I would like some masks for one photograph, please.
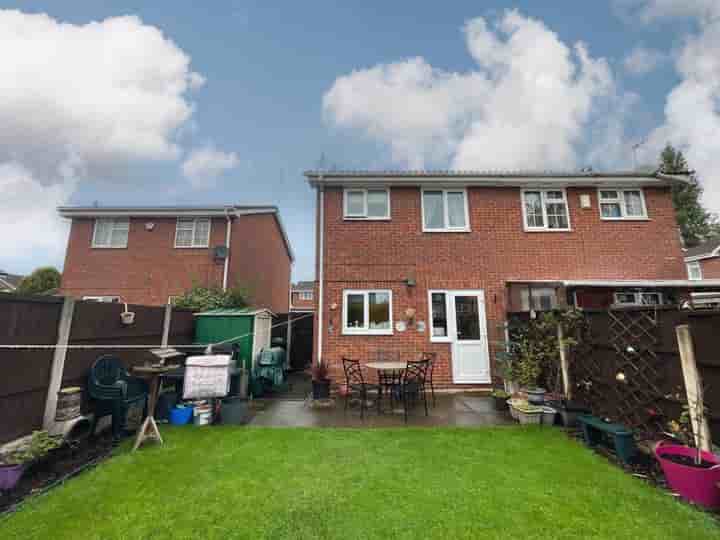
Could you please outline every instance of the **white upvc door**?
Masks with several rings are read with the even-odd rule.
[[[459,384],[487,384],[491,382],[484,295],[482,290],[448,291],[449,317],[449,337],[451,342],[453,382]]]

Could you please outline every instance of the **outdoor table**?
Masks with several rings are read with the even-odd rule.
[[[366,364],[367,367],[378,371],[378,378],[381,390],[385,387],[389,388],[389,392],[393,392],[393,388],[394,384],[383,383],[383,379],[388,380],[395,381],[395,384],[399,384],[399,372],[401,372],[407,368],[407,362],[399,361],[378,361],[374,362],[370,362]],[[378,404],[378,411],[381,411],[381,407]],[[392,394],[390,394],[391,402],[392,404]]]
[[[159,391],[161,377],[171,371],[177,369],[180,365],[155,365],[151,366],[136,366],[130,369],[138,376],[148,379],[149,391],[147,410],[147,415],[142,424],[137,434],[135,442],[133,446],[133,451],[137,450],[147,439],[154,439],[163,445],[163,441],[154,418],[155,407],[157,402]]]

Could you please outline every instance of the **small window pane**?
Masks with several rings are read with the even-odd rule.
[[[646,305],[657,305],[661,304],[661,298],[659,293],[641,293],[641,304]]]
[[[544,222],[542,210],[542,201],[540,192],[524,192],[524,200],[526,215],[526,223],[527,227],[544,227]]]
[[[702,280],[702,274],[700,264],[699,262],[687,263],[688,278],[691,280]]]
[[[546,194],[546,199],[549,200],[558,201],[562,201],[563,199],[563,195],[562,191],[547,191]]]
[[[346,215],[351,216],[364,216],[365,213],[364,204],[365,195],[363,191],[346,191]]]
[[[380,329],[390,329],[390,305],[389,294],[385,292],[368,293],[369,303],[369,327],[371,330]]]
[[[347,313],[346,328],[365,328],[364,311],[364,294],[349,294],[347,297]]]
[[[116,228],[112,230],[110,244],[113,247],[126,247],[128,238],[128,229],[118,229]]]
[[[613,200],[618,199],[618,195],[617,191],[611,191],[603,190],[601,191],[600,192],[600,198],[603,200]]]
[[[569,225],[567,217],[567,211],[565,203],[548,203],[547,206],[548,228],[553,229],[566,229]]]
[[[179,247],[191,247],[193,238],[193,233],[192,229],[187,229],[178,227],[176,238],[176,245]]]
[[[423,202],[424,224],[426,229],[440,229],[444,228],[444,224],[443,193],[440,191],[425,191],[423,194]]]
[[[384,190],[368,190],[367,195],[367,204],[368,208],[367,211],[368,217],[387,217],[389,213],[388,210],[388,193]]]
[[[626,304],[631,305],[636,303],[635,293],[615,293],[615,304]]]
[[[180,218],[177,223],[177,228],[179,229],[188,230],[192,230],[193,228],[194,220],[191,218]]]
[[[111,229],[111,220],[103,219],[96,220],[94,242],[92,243],[96,246],[105,246],[109,245],[110,241]]]
[[[601,203],[601,213],[602,217],[609,218],[621,218],[621,209],[619,203]]]
[[[445,293],[432,293],[431,298],[432,330],[433,337],[445,337],[448,335],[447,330],[446,297]]]
[[[465,212],[465,192],[447,192],[448,220],[449,227],[454,228],[462,228],[466,227]]]
[[[639,191],[625,191],[624,194],[625,201],[626,215],[630,217],[642,217],[644,214],[641,195]]]
[[[195,221],[195,231],[193,241],[193,245],[197,247],[205,247],[209,245],[210,221],[206,219],[200,219]]]

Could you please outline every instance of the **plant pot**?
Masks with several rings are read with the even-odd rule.
[[[527,412],[517,408],[517,418],[521,425],[538,425],[541,423],[543,415],[542,411],[532,412]]]
[[[589,414],[591,413],[590,409],[572,401],[568,401],[563,399],[564,400],[552,401],[548,401],[546,404],[555,408],[560,415],[562,422],[563,427],[573,427],[577,426],[577,418],[579,414]]]
[[[0,465],[0,491],[14,489],[25,471],[25,464],[15,464],[13,465]]]
[[[328,378],[323,380],[313,380],[312,383],[313,395],[313,399],[317,400],[324,399],[329,399],[330,395],[330,381]]]
[[[552,426],[555,424],[555,420],[557,412],[554,408],[547,406],[542,406],[542,424]]]
[[[545,400],[545,396],[546,390],[543,388],[533,388],[531,389],[527,389],[526,391],[528,398],[528,403],[532,405],[543,405]]]
[[[508,398],[506,397],[493,396],[494,403],[494,407],[496,411],[503,411],[508,410],[509,406],[507,400],[508,402]]]
[[[681,445],[665,444],[661,442],[655,448],[655,454],[662,468],[670,488],[686,499],[701,506],[712,509],[720,508],[720,489],[718,485],[720,481],[720,458],[709,452],[701,451],[701,456],[704,461],[714,464],[709,468],[698,468],[673,462],[667,458],[672,455],[690,457],[694,459],[697,454],[697,450]]]

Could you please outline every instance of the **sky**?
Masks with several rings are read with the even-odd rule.
[[[617,170],[656,164],[659,151],[667,141],[683,149],[705,188],[705,205],[720,212],[720,3],[716,0],[662,0],[557,1],[336,2],[216,1],[130,2],[90,0],[38,1],[0,2],[0,270],[22,274],[42,265],[62,266],[69,225],[56,214],[57,205],[277,204],[296,255],[293,278],[314,279],[314,196],[301,173],[312,168],[371,169],[575,169],[586,167]]]

